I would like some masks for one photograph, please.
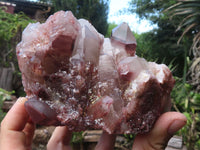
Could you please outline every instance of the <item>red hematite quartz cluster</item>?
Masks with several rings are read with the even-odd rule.
[[[48,18],[46,22],[42,24],[39,23],[29,24],[23,32],[22,40],[17,46],[17,54],[20,69],[22,73],[23,83],[28,100],[25,104],[25,108],[34,122],[43,125],[67,125],[71,131],[80,131],[88,129],[102,129],[110,133],[141,133],[148,132],[162,112],[166,111],[170,106],[170,93],[174,84],[174,80],[170,71],[166,65],[162,64],[160,65],[153,62],[148,62],[144,59],[139,57],[135,54],[136,45],[136,41],[128,25],[124,23],[113,29],[111,38],[106,38],[97,32],[95,28],[86,20],[82,19],[77,20],[70,11],[59,11]]]

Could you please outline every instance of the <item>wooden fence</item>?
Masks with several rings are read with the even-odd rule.
[[[13,76],[13,72],[14,72],[12,68],[5,68],[1,67],[0,70],[0,88],[2,88],[8,91],[12,91],[12,86]]]

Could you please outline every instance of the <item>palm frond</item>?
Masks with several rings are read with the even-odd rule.
[[[193,39],[192,49],[193,51],[193,55],[197,57],[200,57],[200,32],[198,32]]]
[[[189,25],[184,31],[179,39],[177,43],[179,44],[183,37],[189,30],[195,26],[196,26],[196,23],[192,23],[194,24]]]
[[[164,13],[169,11],[174,8],[180,5],[181,4],[183,3],[180,2],[178,3],[177,3],[169,7],[163,11]]]
[[[181,25],[182,24],[189,19],[198,15],[200,14],[198,13],[194,13],[190,15],[189,15],[184,18],[183,19],[180,24]]]
[[[193,42],[191,45],[191,49],[194,57],[188,73],[190,74],[191,78],[191,84],[195,86],[197,91],[199,91],[200,93],[200,0],[178,0],[177,3],[171,6],[164,11],[165,12],[172,17],[169,18],[174,20],[175,16],[181,19],[178,26],[176,30],[177,31],[183,30],[182,34],[179,39],[177,43],[179,44],[180,42],[187,33],[190,33],[193,37]]]

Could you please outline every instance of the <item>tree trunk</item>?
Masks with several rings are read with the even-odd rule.
[[[0,70],[0,88],[2,88],[8,91],[12,91],[12,87],[13,73],[13,69],[11,68],[5,68],[1,67]]]

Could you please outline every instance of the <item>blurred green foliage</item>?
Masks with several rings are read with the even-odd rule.
[[[186,125],[179,133],[179,135],[183,136],[184,141],[187,146],[188,149],[191,150],[199,150],[200,148],[200,93],[195,92],[190,84],[186,83],[183,82],[183,79],[179,78],[176,77],[176,83],[174,88],[171,94],[173,105],[173,109],[179,112],[182,112],[186,116],[188,120]]]
[[[106,35],[104,36],[110,38],[112,33],[112,29],[113,29],[118,26],[117,24],[113,23],[109,23],[108,25],[108,29]]]
[[[6,41],[10,41],[16,34],[20,27],[21,28],[25,28],[29,22],[30,20],[29,18],[22,13],[17,14],[13,15],[13,14],[6,13],[4,9],[6,9],[5,7],[1,7],[0,10],[0,38]],[[3,44],[2,42],[1,44]]]
[[[73,132],[72,135],[71,143],[74,144],[83,142],[83,137],[84,139],[83,135],[83,131],[79,132]]]
[[[23,94],[21,80],[21,75],[19,70],[18,65],[16,54],[16,46],[21,40],[22,32],[26,26],[30,23],[36,22],[28,17],[22,12],[17,14],[10,14],[5,12],[6,7],[0,7],[0,53],[0,68],[3,67],[7,67],[7,68],[11,67],[15,70],[13,76],[13,90],[17,91],[14,93],[18,96],[23,96],[19,94]]]
[[[176,31],[177,27],[177,26],[182,18],[183,17],[176,17],[172,20],[171,21],[169,14],[162,12],[166,9],[172,5],[177,1],[175,0],[162,0],[164,1],[156,0],[131,0],[130,3],[129,7],[130,13],[135,13],[142,19],[148,19],[152,24],[156,24],[157,26],[158,27],[146,33],[142,33],[139,37],[141,41],[137,41],[138,43],[138,47],[137,51],[139,56],[140,49],[141,47],[144,54],[145,56],[153,58],[153,60],[157,60],[158,64],[163,62],[168,65],[173,59],[173,65],[177,66],[175,72],[174,70],[174,75],[181,77],[185,74],[185,66],[186,56],[189,56],[191,43],[192,43],[192,36],[194,35],[188,34],[187,34],[179,45],[177,43],[178,40],[182,34],[182,30],[180,30]],[[144,43],[140,45],[139,42],[143,41]]]
[[[176,84],[171,94],[173,105],[173,110],[183,112],[188,119],[187,125],[178,133],[183,136],[185,144],[186,144],[189,150],[196,150],[200,149],[200,94],[196,92],[191,85],[186,82],[186,74],[188,62],[187,61],[189,53],[189,48],[192,41],[191,35],[186,35],[183,39],[181,43],[177,46],[177,42],[181,34],[181,31],[175,32],[176,28],[176,24],[183,18],[176,18],[172,23],[169,19],[169,16],[162,14],[162,11],[166,8],[175,3],[175,0],[165,1],[167,0],[161,1],[157,0],[153,1],[145,0],[132,0],[132,5],[135,10],[141,18],[147,18],[151,19],[153,23],[158,23],[158,28],[154,30],[144,33],[140,34],[134,33],[137,41],[137,56],[143,57],[149,61],[156,61],[160,63],[166,63],[171,69],[175,68],[175,73]],[[8,14],[2,10],[7,8],[0,8],[0,66],[9,67],[11,62],[13,62],[17,69],[17,61],[15,53],[15,47],[17,43],[21,40],[21,34],[23,30],[29,23],[34,21],[30,19],[22,13],[16,14]],[[4,117],[5,113],[2,112],[1,108],[4,100],[9,99],[12,93],[8,92],[4,90],[0,89],[0,120]],[[82,132],[78,133],[73,133],[72,142],[73,143],[81,142],[83,137],[82,136]],[[112,29],[117,26],[115,23],[111,23],[108,27],[106,37],[110,37]],[[97,22],[99,19],[95,15],[91,16],[92,12],[86,11],[88,15],[86,19],[92,20],[93,18],[97,23],[102,24]],[[134,139],[134,135],[125,135],[125,137],[131,141]],[[79,1],[80,5],[78,6],[84,5],[86,10],[88,7],[82,2],[84,1]],[[107,9],[104,15],[104,21],[107,16]],[[107,29],[107,23],[104,22],[105,26],[100,26]],[[57,6],[62,6],[62,3],[58,2]],[[101,11],[107,8],[107,2],[105,7]],[[96,13],[102,14],[100,11]],[[102,30],[102,34],[106,32]],[[76,13],[78,14],[78,10]]]
[[[107,20],[108,16],[109,6],[109,0],[39,0],[41,1],[52,2],[53,8],[53,12],[55,12],[60,10],[64,10],[64,11],[68,10],[72,11],[72,12],[76,18],[83,18],[88,20],[97,30],[99,32],[104,35],[106,34],[108,26]]]
[[[13,91],[14,92],[9,92],[1,88],[0,89],[0,120],[1,122],[4,117],[6,113],[2,111],[2,106],[4,101],[7,100],[11,100],[11,95],[15,92]]]
[[[11,64],[12,62],[17,68],[17,64],[15,50],[16,45],[21,39],[21,34],[23,30],[28,24],[29,23],[34,21],[29,18],[23,13],[22,12],[18,14],[10,14],[5,12],[6,7],[0,7],[0,48],[0,66],[7,67],[9,67]]]

